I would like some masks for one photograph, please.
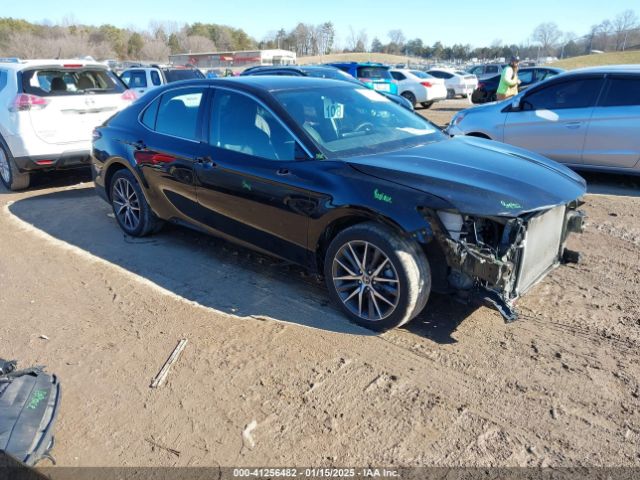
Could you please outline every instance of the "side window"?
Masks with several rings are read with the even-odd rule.
[[[165,93],[161,98],[159,103],[156,121],[155,130],[160,133],[191,140],[196,140],[198,137],[196,129],[197,125],[198,114],[204,92],[204,88],[183,88]]]
[[[526,95],[523,100],[522,104],[524,110],[551,110],[575,108],[585,108],[593,106],[602,85],[602,79],[592,78],[583,78],[554,84]]]
[[[443,73],[444,72],[436,71],[429,71],[428,73],[434,77],[439,78],[444,78]]]
[[[254,100],[242,94],[223,90],[218,90],[215,95],[211,112],[212,116],[210,124],[210,141],[211,145],[221,148],[271,160],[291,161],[295,159],[295,140],[274,116]]]
[[[524,71],[518,72],[518,77],[521,81],[523,85],[527,85],[533,82],[533,75],[534,71],[532,70],[528,70]]]
[[[608,87],[603,99],[599,104],[604,107],[623,106],[636,106],[640,105],[640,76],[636,77],[622,78],[609,78]]]
[[[141,118],[142,123],[150,129],[155,131],[156,125],[156,121],[157,115],[159,108],[161,97],[159,97],[150,104],[146,109],[143,114]]]
[[[128,85],[131,88],[146,88],[147,86],[146,72],[142,71],[131,71],[130,82]]]
[[[406,79],[406,76],[399,72],[396,72],[392,71],[391,74],[394,79],[398,81],[401,81]]]
[[[4,89],[7,84],[7,77],[8,79],[7,71],[5,70],[0,70],[0,91]]]
[[[124,71],[121,76],[121,80],[128,86],[130,86],[131,74],[131,72],[129,71]]]
[[[161,85],[161,80],[158,71],[154,70],[152,70],[150,71],[151,81],[154,86],[158,86]]]
[[[486,66],[485,73],[488,74],[498,73],[499,71],[498,66],[492,65],[488,66]]]

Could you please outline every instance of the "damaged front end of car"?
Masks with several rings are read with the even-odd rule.
[[[579,253],[566,249],[566,241],[570,233],[583,233],[586,215],[577,208],[583,203],[578,199],[567,204],[538,210],[513,217],[503,216],[481,216],[467,215],[453,211],[439,211],[425,210],[421,213],[429,222],[435,240],[444,254],[448,274],[446,279],[449,289],[465,299],[476,298],[489,303],[499,311],[507,322],[514,321],[518,316],[513,303],[554,268],[562,263],[576,263],[579,259]]]

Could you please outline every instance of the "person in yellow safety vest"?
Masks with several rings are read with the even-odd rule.
[[[505,68],[502,72],[500,81],[496,96],[498,101],[512,97],[518,94],[518,85],[521,83],[518,77],[519,59],[518,55],[511,57],[509,66]]]

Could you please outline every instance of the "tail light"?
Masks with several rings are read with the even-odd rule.
[[[47,99],[34,95],[21,93],[16,96],[10,107],[10,111],[19,111],[40,110],[46,107],[48,103],[49,103]]]
[[[136,93],[132,90],[128,89],[122,94],[121,99],[127,101],[133,101],[137,100],[138,97]]]
[[[433,84],[431,82],[427,81],[423,81],[422,83],[421,81],[421,85],[425,86],[425,87],[429,88],[433,87]]]

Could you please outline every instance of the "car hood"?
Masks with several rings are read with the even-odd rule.
[[[574,201],[586,193],[586,183],[579,175],[565,167],[540,155],[515,147],[493,141],[470,137],[457,137],[442,141],[381,155],[357,157],[348,159],[348,163],[360,172],[440,197],[464,214],[515,217],[525,213],[545,209]]]

